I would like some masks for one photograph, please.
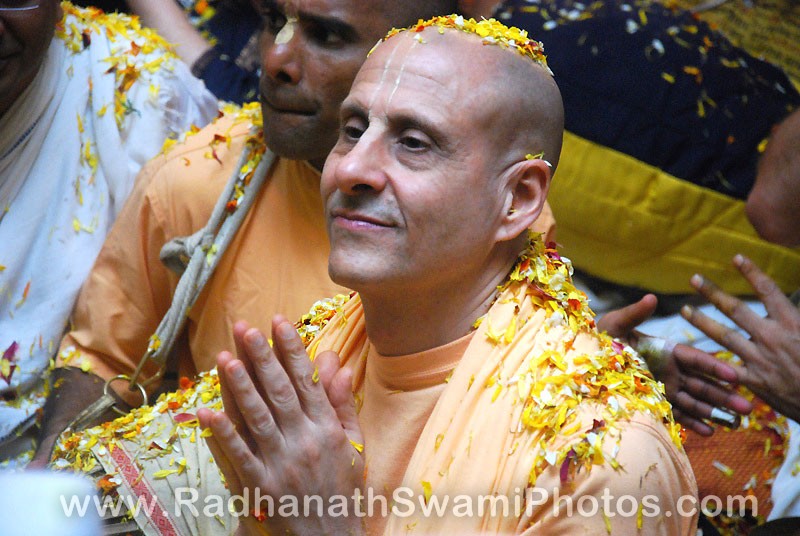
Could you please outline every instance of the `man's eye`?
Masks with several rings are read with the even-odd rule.
[[[349,137],[355,139],[356,139],[360,138],[363,133],[361,129],[354,127],[350,126],[346,126],[344,129],[344,133]]]
[[[318,44],[329,46],[335,46],[344,43],[344,38],[337,32],[319,24],[313,24],[307,31],[311,39]]]
[[[364,134],[366,127],[364,120],[358,117],[351,117],[342,124],[341,132],[342,138],[351,141],[358,141]]]
[[[359,124],[353,121],[349,121],[342,126],[341,130],[344,137],[350,140],[358,140],[362,136],[364,132],[364,128]]]
[[[399,141],[402,146],[407,149],[414,151],[418,151],[426,149],[430,147],[430,143],[426,140],[418,136],[404,135],[406,136],[401,137]]]

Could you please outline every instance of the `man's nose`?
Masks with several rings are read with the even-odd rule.
[[[293,85],[299,83],[302,76],[302,38],[294,33],[299,30],[296,20],[290,18],[273,39],[265,39],[262,45],[263,71],[272,78],[281,82]]]
[[[370,137],[366,131],[355,145],[345,154],[341,156],[336,166],[335,173],[337,188],[347,195],[356,195],[368,192],[381,192],[386,186],[388,177],[386,168],[387,158],[386,152],[379,137]]]

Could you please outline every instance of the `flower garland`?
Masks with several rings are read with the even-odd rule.
[[[616,458],[619,448],[615,445],[610,452],[603,452],[603,440],[610,431],[619,442],[616,423],[629,419],[636,413],[648,414],[664,424],[675,445],[681,448],[684,432],[675,421],[662,384],[656,381],[633,349],[603,333],[596,333],[594,317],[585,294],[574,286],[572,279],[573,268],[570,260],[559,255],[553,242],[545,245],[538,234],[531,233],[527,247],[520,255],[505,282],[498,287],[497,296],[512,294],[517,301],[527,297],[534,303],[533,312],[544,310],[547,318],[544,330],[563,325],[576,337],[580,332],[597,334],[601,349],[590,355],[571,352],[575,337],[566,340],[559,349],[547,351],[530,359],[528,368],[513,378],[492,377],[483,387],[493,390],[493,402],[506,390],[512,391],[522,406],[520,428],[539,435],[538,448],[530,474],[531,484],[549,466],[558,466],[562,482],[568,482],[581,468],[608,462],[615,470],[621,467]],[[296,326],[306,346],[310,346],[316,335],[338,313],[354,294],[318,301]],[[495,330],[487,323],[484,336],[494,345],[510,345],[519,331],[533,315],[525,317],[518,314],[505,329]],[[603,417],[595,420],[590,427],[580,430],[579,410],[586,404],[597,404]],[[551,450],[554,439],[565,435],[575,435],[576,440],[557,450]],[[485,314],[472,325],[475,329],[488,320]]]
[[[534,306],[527,316],[517,313],[506,328],[496,331],[488,324],[484,334],[493,345],[509,345],[519,331],[538,311],[544,310],[546,317],[543,327],[545,331],[558,327],[573,335],[560,342],[560,347],[529,358],[526,365],[512,377],[504,378],[497,374],[486,382],[485,388],[494,390],[491,400],[495,400],[508,389],[522,407],[519,429],[538,435],[538,448],[530,474],[531,485],[548,466],[558,466],[562,483],[566,482],[582,468],[607,462],[615,469],[621,468],[616,459],[619,448],[618,422],[627,420],[637,413],[648,414],[664,424],[675,445],[682,447],[682,429],[675,421],[662,384],[656,381],[633,349],[596,330],[594,317],[585,294],[574,286],[572,279],[573,268],[570,260],[559,255],[553,243],[545,244],[532,232],[527,248],[520,255],[508,278],[498,289],[500,297],[519,303],[528,298]],[[580,333],[598,338],[599,350],[590,354],[573,351],[575,340]],[[596,406],[601,415],[587,428],[581,430],[580,410],[588,404]],[[556,438],[573,435],[575,440],[556,450],[552,447]],[[607,434],[617,443],[609,452],[602,451]],[[476,321],[476,326],[489,321],[485,315]]]
[[[131,114],[137,113],[127,96],[127,92],[132,86],[145,72],[154,73],[160,69],[171,68],[170,63],[177,59],[171,45],[151,29],[142,27],[138,18],[118,13],[108,14],[95,7],[79,8],[64,0],[61,4],[65,17],[57,24],[55,35],[62,40],[73,54],[77,54],[92,45],[92,35],[107,35],[111,44],[111,55],[104,60],[109,64],[108,72],[114,74],[117,88],[114,103],[114,111],[117,124],[121,129],[124,118]],[[158,95],[158,87],[151,85],[150,90],[153,96]]]
[[[351,293],[347,295],[340,294],[333,297],[315,302],[312,306],[309,312],[301,317],[300,321],[294,324],[306,348],[310,345],[322,328],[326,326],[331,319],[342,310],[343,305],[347,303],[357,293]]]
[[[236,113],[232,127],[240,122],[247,122],[251,124],[250,132],[246,138],[244,150],[248,156],[245,162],[240,169],[234,191],[226,206],[226,210],[230,213],[235,212],[244,194],[245,187],[249,185],[255,171],[266,151],[266,147],[262,125],[261,109],[259,103],[250,103],[245,105]],[[216,144],[224,143],[230,148],[231,140],[229,133],[215,135],[210,145],[211,157],[219,161],[215,149]],[[210,157],[207,152],[206,158]]]
[[[217,370],[201,373],[194,382],[186,378],[180,378],[180,390],[161,395],[153,405],[134,408],[129,413],[114,420],[82,431],[63,434],[57,441],[53,456],[52,469],[91,473],[97,469],[99,463],[91,449],[100,443],[100,455],[117,448],[120,441],[124,440],[135,446],[136,453],[144,459],[163,456],[178,456],[175,468],[153,476],[157,479],[165,478],[173,474],[179,474],[186,470],[186,460],[174,446],[174,436],[187,437],[193,444],[197,439],[198,434],[201,438],[211,436],[210,431],[199,431],[199,422],[194,413],[200,403],[214,410],[222,410],[222,403]],[[116,475],[110,474],[101,479],[103,491],[108,492],[114,487]],[[169,413],[169,426],[165,429],[163,419],[158,418]],[[152,425],[158,419],[158,425]]]
[[[483,19],[479,21],[459,15],[454,14],[446,16],[437,16],[424,21],[420,19],[416,25],[401,29],[393,28],[377,45],[402,32],[411,32],[419,34],[429,27],[436,27],[441,35],[445,29],[452,29],[475,35],[481,38],[484,44],[498,46],[512,50],[540,65],[552,74],[548,67],[542,43],[529,38],[526,31],[515,27],[509,27],[494,19]],[[421,35],[417,39],[421,42]]]

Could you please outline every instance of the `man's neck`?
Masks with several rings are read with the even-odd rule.
[[[471,331],[476,320],[487,312],[496,298],[497,288],[506,278],[513,265],[506,260],[497,262],[483,270],[479,277],[471,279],[469,283],[459,283],[454,285],[429,288],[401,289],[396,291],[379,288],[376,292],[364,291],[359,293],[364,309],[368,337],[379,353],[386,356],[408,355],[438,347],[463,337]]]

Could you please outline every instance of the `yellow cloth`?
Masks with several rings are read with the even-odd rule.
[[[145,350],[149,339],[168,308],[179,277],[161,264],[158,253],[165,242],[175,237],[186,236],[203,227],[237,163],[252,123],[259,120],[257,111],[249,114],[229,114],[149,163],[138,178],[137,185],[114,226],[80,294],[73,315],[73,328],[62,341],[59,361],[76,367],[89,362],[91,371],[105,378],[134,370]],[[296,319],[321,297],[344,290],[330,280],[327,271],[328,245],[319,186],[319,173],[304,162],[278,158],[266,185],[219,264],[216,271],[190,313],[187,327],[189,355],[185,339],[178,342],[179,374],[190,377],[214,366],[218,351],[233,349],[232,325],[241,319],[267,330],[272,316],[278,312]],[[123,382],[115,382],[123,391],[128,394]]]
[[[716,282],[728,292],[739,295],[752,294],[752,290],[730,261],[738,252],[747,255],[766,271],[786,293],[800,287],[800,249],[783,247],[760,239],[746,217],[743,202],[676,178],[626,155],[565,132],[562,161],[550,191],[564,254],[573,259],[575,266],[593,275],[618,284],[643,288],[655,292],[679,294],[692,292],[688,280],[694,273],[702,273]]]
[[[402,471],[401,486],[414,491],[416,498],[435,496],[441,501],[462,495],[507,497],[511,506],[530,483],[537,491],[536,500],[547,495],[552,501],[515,516],[423,516],[419,503],[413,516],[390,515],[388,520],[370,519],[367,524],[372,534],[463,534],[486,533],[564,534],[605,534],[609,523],[611,533],[634,534],[641,523],[643,534],[694,534],[698,517],[675,515],[680,496],[697,497],[696,484],[686,456],[675,443],[676,428],[670,410],[659,389],[628,349],[624,350],[596,332],[584,300],[574,290],[560,262],[544,253],[540,251],[517,271],[535,282],[517,281],[507,286],[471,338],[445,386],[431,387],[431,380],[441,381],[455,350],[437,349],[413,356],[385,358],[376,355],[366,337],[363,311],[357,295],[345,303],[309,347],[312,357],[327,348],[338,352],[344,364],[352,368],[367,461],[367,482],[377,494],[394,485]],[[607,519],[600,510],[589,516],[554,514],[555,493],[572,498],[574,508],[582,496],[600,498],[606,491],[613,498]],[[646,495],[654,496],[667,516],[618,515],[613,502],[627,494],[641,502]],[[384,387],[375,387],[375,376],[392,366],[387,359],[408,360],[423,369],[410,381],[402,375],[411,371],[397,364],[398,385],[384,377]],[[580,461],[570,464],[570,477],[562,483],[560,474],[572,448]],[[412,410],[409,422],[403,408],[391,397],[410,398]],[[330,314],[330,302],[313,311],[308,322]],[[433,409],[426,419],[419,410],[427,405]],[[407,392],[422,388],[422,395]],[[427,421],[421,432],[417,423]],[[451,344],[462,347],[464,339]]]

